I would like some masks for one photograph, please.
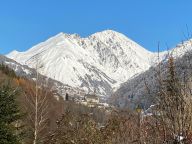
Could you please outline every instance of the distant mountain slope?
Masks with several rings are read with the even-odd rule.
[[[38,79],[39,84],[41,84],[52,89],[49,89],[55,91],[60,95],[63,96],[67,93],[71,95],[80,95],[85,94],[85,92],[78,88],[72,87],[68,85],[66,85],[60,82],[53,79],[47,77],[43,75],[39,74],[38,76],[39,80]],[[13,60],[6,57],[2,55],[0,55],[0,64],[3,64],[7,66],[13,70],[15,71],[16,75],[21,77],[26,78],[30,80],[36,80],[37,74],[35,69],[31,68],[30,68],[26,65],[22,65]]]
[[[7,55],[10,58],[20,63],[28,66],[32,68],[38,67],[38,70],[41,74],[56,80],[73,87],[78,87],[88,92],[94,91],[98,94],[108,96],[110,96],[113,89],[116,89],[119,85],[135,75],[145,71],[154,63],[154,58],[157,54],[148,51],[122,34],[111,30],[107,30],[105,31],[96,33],[86,38],[82,38],[76,34],[72,34],[72,35],[61,33],[51,38],[46,41],[35,46],[25,52],[20,52],[14,51]]]
[[[113,95],[111,99],[111,102],[117,106],[122,107],[135,107],[137,104],[142,103],[146,108],[150,106],[154,101],[154,97],[157,90],[158,85],[157,74],[159,71],[159,67],[155,66],[153,66],[148,70],[142,73],[122,84],[119,89],[115,92],[114,91]],[[177,47],[173,49],[168,52],[167,53],[172,54],[175,60],[176,61],[174,61],[177,74],[177,76],[181,79],[183,79],[185,73],[186,77],[186,78],[191,79],[192,77],[192,40],[189,40],[177,45]],[[167,63],[166,55],[168,56],[165,52],[164,56],[165,58],[162,62],[161,68],[162,77],[165,77],[166,73]],[[146,84],[150,91],[153,95],[149,95],[147,92],[146,88]]]

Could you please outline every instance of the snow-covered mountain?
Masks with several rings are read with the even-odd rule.
[[[52,79],[40,74],[38,74],[38,85],[41,85],[50,88],[50,91],[54,91],[57,95],[64,96],[65,96],[67,92],[70,96],[80,96],[84,94],[86,92],[76,87],[72,87],[68,85],[62,83],[53,79]],[[0,55],[0,64],[3,64],[7,66],[13,70],[15,71],[16,75],[20,77],[30,79],[28,80],[36,81],[37,77],[37,71],[35,69],[31,68],[30,68],[26,65],[22,65],[19,63],[2,55]]]
[[[76,34],[67,34],[61,33],[31,48],[25,52],[20,52],[14,51],[6,56],[24,65],[27,65],[32,68],[37,68],[38,72],[53,79],[57,80],[65,84],[67,84],[73,87],[79,87],[89,92],[91,91],[95,91],[99,94],[104,95],[110,95],[112,90],[118,87],[119,85],[135,75],[142,72],[146,70],[150,67],[153,62],[152,60],[155,54],[148,51],[139,45],[122,34],[111,30],[108,30],[96,33],[86,38],[82,38]]]
[[[159,67],[161,70],[161,74],[162,78],[166,77],[168,64],[167,62],[167,58],[166,57],[170,54],[173,56],[174,60],[175,72],[176,70],[177,77],[181,79],[182,80],[185,76],[185,78],[190,80],[192,75],[192,40],[188,40],[179,44],[173,49],[167,52],[164,52],[160,53],[161,57],[161,58],[165,58],[161,62],[161,63],[160,67],[155,65],[151,67],[146,71],[128,80],[124,83],[122,83],[120,87],[112,94],[111,101],[114,105],[122,107],[132,107],[132,108],[142,103],[145,108],[147,108],[152,104],[155,102],[155,97],[158,90],[158,79]],[[150,90],[150,94],[149,95],[148,90]],[[146,87],[147,84],[147,89]]]

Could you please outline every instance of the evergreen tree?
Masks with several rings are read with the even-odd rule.
[[[65,99],[67,102],[69,100],[69,96],[67,92],[66,94]]]
[[[5,84],[7,85],[0,86],[0,144],[19,144],[20,133],[19,129],[20,130],[19,126],[21,122],[22,121],[19,121],[21,117],[21,114],[19,113],[19,109],[15,101],[15,97],[17,94],[17,90],[14,89],[9,86],[9,84]]]

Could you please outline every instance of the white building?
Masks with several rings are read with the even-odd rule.
[[[87,103],[94,104],[98,104],[99,102],[99,97],[94,94],[86,94],[85,97],[85,101],[86,99]]]

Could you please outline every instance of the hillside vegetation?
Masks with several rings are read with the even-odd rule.
[[[0,80],[2,87],[0,92],[1,96],[0,103],[4,104],[6,107],[10,107],[15,110],[8,113],[8,117],[12,120],[7,124],[6,115],[2,115],[0,120],[1,128],[4,133],[0,133],[0,139],[3,143],[7,144],[15,142],[19,143],[40,144],[38,143],[53,144],[129,144],[133,143],[140,144],[160,144],[164,143],[183,144],[181,143],[188,144],[192,143],[192,116],[191,81],[189,81],[190,76],[185,73],[182,78],[177,72],[174,58],[170,56],[164,70],[159,69],[157,76],[158,89],[155,93],[150,89],[146,82],[146,89],[148,96],[151,96],[156,99],[156,104],[146,111],[143,110],[142,106],[138,105],[134,110],[124,109],[116,109],[106,110],[95,107],[91,107],[83,106],[72,101],[64,101],[63,98],[53,92],[49,91],[49,88],[38,83],[38,74],[35,81],[30,81],[21,77],[17,77],[10,69],[4,66],[1,66],[0,76],[1,80]]]

